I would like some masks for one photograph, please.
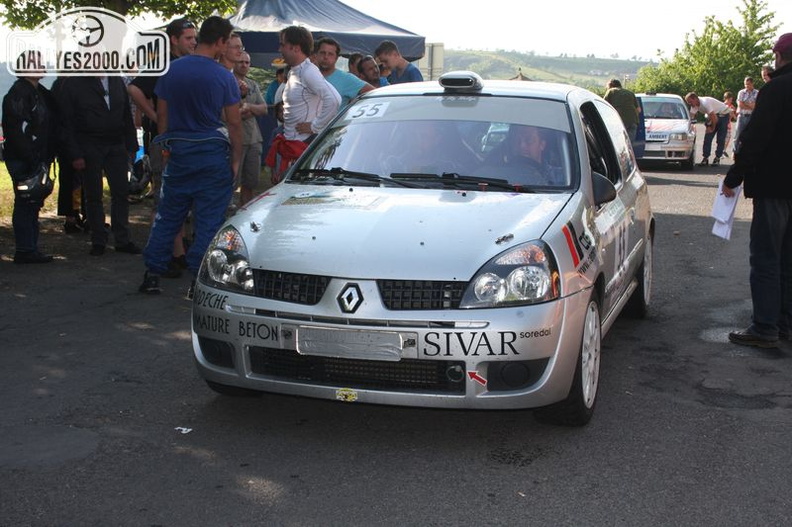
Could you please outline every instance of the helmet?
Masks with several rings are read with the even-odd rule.
[[[49,165],[42,163],[37,166],[32,175],[22,180],[14,181],[14,190],[17,199],[31,203],[41,203],[52,193],[54,185],[54,181],[49,174]]]
[[[129,194],[135,196],[144,195],[151,180],[152,172],[148,155],[144,155],[134,163],[131,168],[129,178]]]

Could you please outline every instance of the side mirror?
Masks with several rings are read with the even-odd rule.
[[[617,198],[617,192],[613,183],[603,175],[597,172],[592,172],[592,185],[594,201],[596,206],[599,206],[612,201]]]

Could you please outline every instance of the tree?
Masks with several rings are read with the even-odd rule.
[[[148,13],[167,19],[179,16],[187,16],[199,21],[213,14],[230,14],[238,5],[237,0],[0,0],[0,6],[4,7],[2,16],[7,24],[13,28],[32,29],[52,15],[63,10],[78,7],[102,7],[113,11],[125,16],[135,16]]]
[[[636,80],[630,88],[636,91],[676,93],[682,95],[690,91],[695,91],[702,95],[712,96],[720,99],[722,94],[728,90],[735,92],[742,88],[744,76],[752,76],[758,79],[761,66],[768,63],[772,57],[771,49],[778,26],[771,23],[776,13],[767,11],[767,2],[760,0],[742,0],[743,6],[737,9],[742,19],[741,27],[735,27],[732,22],[722,23],[714,17],[705,18],[701,35],[694,32],[686,36],[683,49],[677,49],[671,59],[661,59],[657,66],[648,66],[641,69]]]

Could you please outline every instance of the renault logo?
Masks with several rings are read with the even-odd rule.
[[[363,296],[359,287],[357,284],[346,284],[337,298],[338,303],[343,313],[354,313],[360,306],[363,302]]]

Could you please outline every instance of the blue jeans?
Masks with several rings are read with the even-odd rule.
[[[188,266],[196,275],[204,254],[214,236],[225,220],[225,213],[233,193],[233,180],[229,157],[229,144],[217,141],[196,142],[172,140],[169,144],[171,155],[162,175],[162,184],[157,212],[144,253],[146,267],[151,273],[160,274],[165,272],[172,257],[173,241],[180,230],[188,214],[192,208],[195,233],[194,240],[186,255]]]
[[[728,114],[723,116],[718,116],[715,128],[712,132],[705,133],[703,147],[703,157],[708,158],[711,153],[713,139],[717,137],[716,146],[715,158],[722,158],[725,147],[725,142],[728,131],[728,126],[730,118]]]
[[[750,281],[753,309],[752,324],[748,331],[770,338],[777,338],[780,331],[789,335],[792,330],[792,199],[770,198],[753,198],[753,217],[750,234]]]
[[[737,153],[739,149],[739,138],[741,134],[747,125],[751,118],[751,114],[746,115],[739,115],[737,119],[732,145],[733,152]]]
[[[39,225],[39,212],[43,202],[31,203],[25,200],[20,200],[15,197],[12,218],[12,222],[17,253],[31,253],[38,250]],[[6,160],[6,167],[13,182],[31,177],[32,168],[26,161]]]

